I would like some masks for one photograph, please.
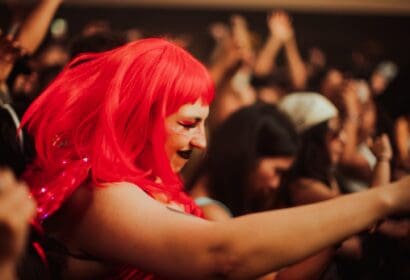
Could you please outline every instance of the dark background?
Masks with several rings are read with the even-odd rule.
[[[372,15],[324,13],[298,12],[289,12],[292,16],[297,39],[303,55],[310,46],[318,46],[325,50],[331,65],[343,65],[349,63],[352,50],[362,50],[378,59],[391,59],[401,66],[410,61],[410,16],[398,15]],[[212,41],[208,33],[209,24],[216,21],[228,22],[230,14],[237,13],[244,15],[248,21],[250,29],[258,33],[262,41],[267,34],[265,10],[242,10],[200,9],[144,8],[132,6],[128,7],[94,7],[72,6],[63,4],[58,11],[56,17],[64,17],[68,22],[70,37],[79,33],[82,27],[92,20],[108,20],[114,29],[122,30],[133,27],[139,28],[148,36],[157,36],[167,34],[189,33],[192,38],[192,46],[190,50],[200,59],[205,60],[212,46]],[[0,3],[0,26],[4,31],[9,27],[13,12],[3,3]],[[23,9],[17,9],[22,14]]]

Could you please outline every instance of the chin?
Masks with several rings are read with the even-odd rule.
[[[182,167],[173,167],[171,168],[174,173],[179,173],[182,169]]]
[[[176,164],[171,167],[171,168],[174,173],[178,173],[182,170],[186,163],[182,163],[184,164]]]

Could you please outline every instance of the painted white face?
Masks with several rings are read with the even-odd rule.
[[[204,149],[206,146],[205,121],[209,113],[209,105],[202,105],[201,101],[199,100],[192,104],[186,104],[180,107],[178,111],[172,114],[165,119],[165,127],[166,135],[165,150],[171,165],[172,170],[175,172],[179,172],[190,158],[193,148]]]

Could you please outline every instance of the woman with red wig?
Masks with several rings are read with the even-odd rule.
[[[310,255],[372,225],[382,218],[393,213],[410,210],[410,179],[406,178],[386,186],[309,206],[247,215],[224,222],[212,222],[201,219],[201,211],[184,192],[178,173],[190,157],[193,148],[205,148],[205,122],[213,95],[213,84],[205,67],[184,50],[162,39],[144,39],[100,54],[84,54],[70,63],[29,109],[23,119],[23,123],[35,138],[37,158],[26,172],[25,177],[38,204],[38,218],[46,230],[47,236],[60,246],[61,279],[157,279],[161,278],[184,279],[253,279]],[[56,251],[50,252],[46,246],[49,256],[56,256]]]

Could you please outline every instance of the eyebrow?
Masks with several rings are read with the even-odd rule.
[[[194,115],[187,115],[189,114],[181,116],[182,119],[192,119],[196,121],[197,122],[198,122],[202,120],[207,119],[207,117],[205,117],[205,118]]]

